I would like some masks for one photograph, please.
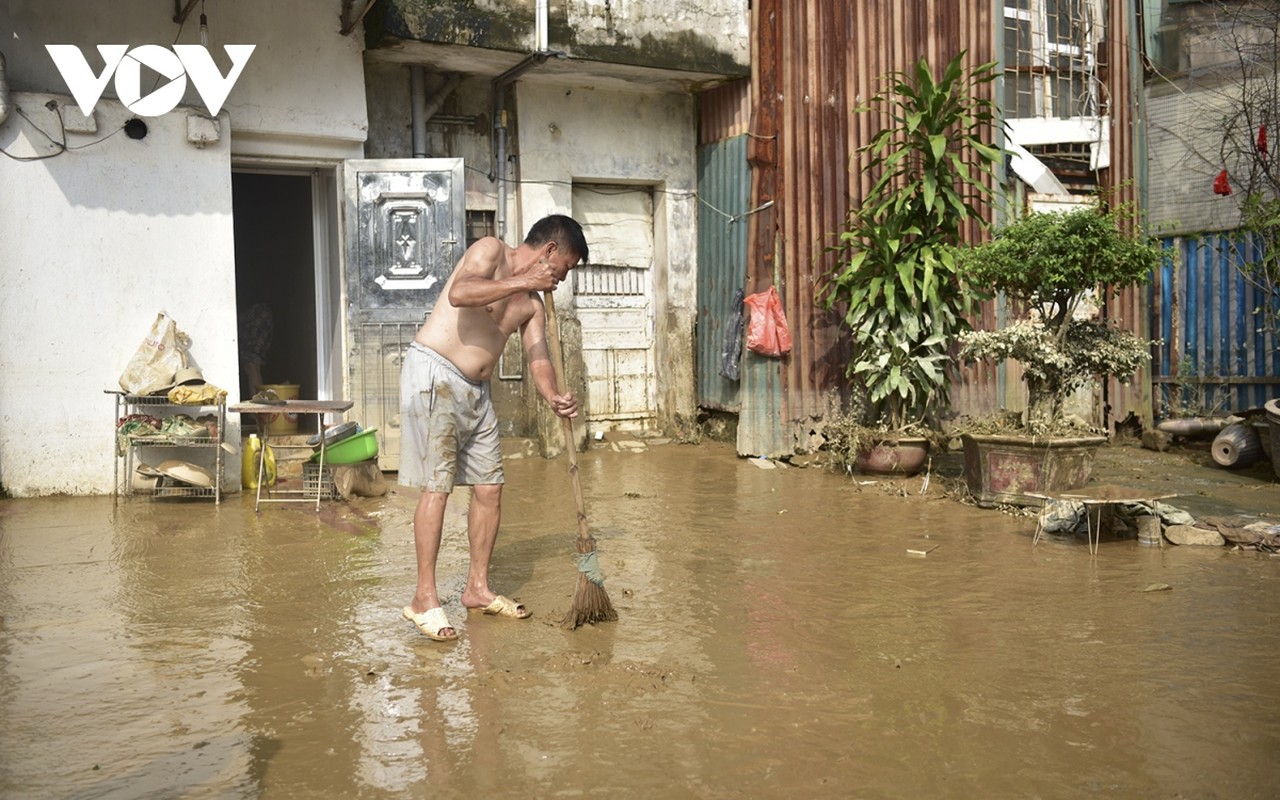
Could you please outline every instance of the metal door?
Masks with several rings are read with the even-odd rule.
[[[465,207],[463,163],[461,159],[390,159],[348,161],[344,163],[345,220],[347,247],[347,321],[348,385],[354,405],[348,418],[378,429],[380,469],[398,471],[400,448],[400,367],[404,352],[437,299],[444,284],[465,249]]]

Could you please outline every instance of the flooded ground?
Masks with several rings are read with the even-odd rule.
[[[325,506],[266,506],[255,515],[251,495],[197,502],[56,498],[0,501],[0,796],[18,798],[639,797],[1270,798],[1280,779],[1280,557],[1225,548],[1151,547],[1109,536],[1091,557],[1082,537],[1030,544],[1035,520],[962,504],[948,496],[950,478],[940,471],[921,497],[922,479],[864,483],[816,469],[762,469],[721,444],[670,445],[633,452],[598,450],[581,456],[583,486],[618,622],[569,632],[556,625],[572,603],[574,515],[564,460],[509,460],[503,526],[494,561],[494,588],[527,604],[536,615],[526,622],[466,615],[457,603],[465,568],[464,495],[453,500],[439,575],[460,642],[433,644],[398,616],[415,583],[410,492]],[[1136,450],[1109,453],[1106,469],[1129,481],[1170,482],[1186,489],[1188,510],[1280,512],[1280,487],[1267,472],[1227,476],[1172,455]]]

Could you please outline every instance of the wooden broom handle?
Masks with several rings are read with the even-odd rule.
[[[589,530],[581,488],[572,421],[569,417],[560,417],[564,428],[565,444],[570,465],[569,470],[576,504],[579,541],[590,539]],[[561,393],[565,386],[563,354],[557,316],[555,310],[552,290],[545,290],[543,294],[545,307],[547,330],[546,338],[550,352],[555,377],[557,393]]]

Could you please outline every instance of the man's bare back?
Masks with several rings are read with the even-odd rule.
[[[511,334],[535,322],[535,342],[531,342],[526,330],[526,349],[532,344],[541,344],[544,330],[542,302],[536,293],[541,289],[552,288],[564,276],[534,249],[524,246],[512,248],[493,237],[485,237],[469,247],[447,282],[435,307],[414,339],[445,357],[470,379],[479,382],[489,379]]]

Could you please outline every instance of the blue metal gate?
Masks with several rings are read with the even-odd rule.
[[[1166,238],[1162,244],[1169,256],[1153,284],[1152,338],[1163,339],[1153,361],[1154,393],[1158,416],[1231,413],[1258,409],[1280,391],[1280,359],[1276,331],[1267,321],[1277,313],[1276,297],[1246,278],[1239,267],[1257,260],[1261,252],[1257,243],[1230,232]]]

